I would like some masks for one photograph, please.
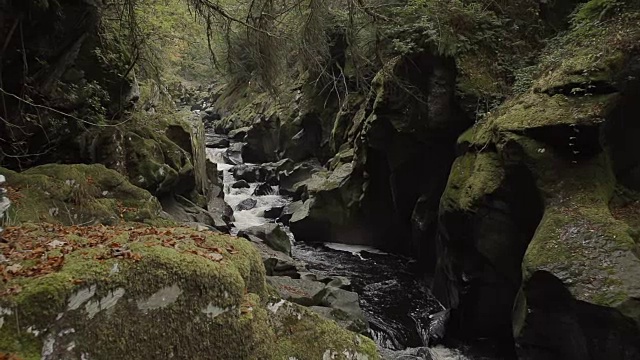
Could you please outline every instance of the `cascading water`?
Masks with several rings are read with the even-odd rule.
[[[414,260],[404,257],[385,253],[368,247],[339,244],[312,244],[296,243],[287,228],[283,227],[294,243],[292,251],[293,257],[306,263],[309,270],[324,275],[348,277],[351,281],[353,290],[359,294],[361,306],[370,324],[370,335],[379,346],[384,357],[388,359],[418,359],[457,360],[470,359],[458,351],[441,347],[427,348],[429,339],[438,334],[438,319],[443,313],[443,308],[435,299],[414,270]],[[228,149],[207,149],[208,158],[217,165],[219,171],[223,172],[223,183],[226,202],[234,209],[244,200],[251,198],[257,202],[256,206],[249,210],[234,210],[234,233],[246,228],[263,224],[272,221],[264,217],[264,211],[286,205],[292,201],[278,193],[278,187],[274,185],[272,194],[259,196],[253,194],[259,183],[250,183],[248,188],[233,188],[234,178],[231,172],[233,166],[226,163],[224,154]]]

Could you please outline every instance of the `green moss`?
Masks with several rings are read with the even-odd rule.
[[[374,342],[370,339],[343,329],[337,323],[325,319],[313,312],[296,304],[284,303],[275,315],[271,315],[274,319],[275,334],[278,339],[274,359],[288,359],[292,358],[305,359],[318,359],[327,358],[345,360],[355,359],[359,355],[358,359],[380,359]]]
[[[0,174],[6,175],[9,185],[17,191],[18,197],[14,202],[10,220],[17,223],[44,221],[53,223],[74,224],[101,223],[110,224],[119,222],[121,218],[131,221],[139,221],[155,218],[160,210],[160,204],[148,192],[132,185],[121,175],[100,165],[70,165],[50,164],[32,168],[22,173],[17,173],[0,168]]]
[[[22,228],[12,228],[5,234],[8,239],[32,248],[45,248],[44,258],[60,250],[46,248],[51,240],[63,241],[74,250],[65,255],[63,266],[55,272],[40,276],[18,275],[0,287],[0,293],[19,285],[20,292],[0,298],[0,318],[4,319],[0,332],[0,352],[14,353],[25,359],[38,359],[45,342],[60,352],[76,358],[82,353],[97,359],[110,359],[124,353],[133,358],[167,358],[179,348],[181,357],[193,359],[208,359],[212,354],[223,359],[287,359],[293,355],[301,359],[322,357],[321,349],[334,349],[340,357],[345,350],[366,354],[372,359],[377,359],[377,351],[373,342],[340,328],[337,324],[317,317],[309,317],[307,310],[302,310],[303,317],[287,316],[287,324],[302,331],[291,333],[292,328],[274,321],[265,304],[269,292],[265,284],[265,272],[260,255],[248,241],[228,236],[199,232],[186,228],[113,227],[63,227],[52,225],[28,225]],[[115,258],[111,249],[127,250],[130,255]],[[311,357],[304,350],[317,345]],[[10,257],[10,261],[17,261],[26,267],[26,262]]]
[[[477,153],[468,153],[456,159],[453,165],[447,185],[441,201],[441,208],[446,211],[454,209],[471,210],[483,197],[492,193],[498,189],[504,178],[505,174],[498,154],[489,151]]]
[[[0,287],[0,291],[19,286],[19,293],[0,299],[0,307],[11,310],[20,321],[10,323],[7,315],[0,333],[0,352],[12,352],[26,358],[38,357],[46,334],[63,334],[68,327],[76,328],[74,339],[79,351],[86,352],[97,358],[110,358],[116,354],[127,353],[134,357],[156,354],[163,359],[171,350],[171,342],[185,346],[185,354],[193,350],[194,358],[205,358],[212,346],[227,358],[253,358],[269,348],[274,341],[268,337],[266,314],[259,299],[267,297],[261,258],[255,249],[246,240],[225,236],[201,233],[185,228],[164,229],[144,228],[109,228],[99,227],[77,228],[61,228],[53,226],[54,234],[48,228],[51,224],[11,230],[7,235],[12,240],[14,235],[29,240],[30,246],[46,248],[46,244],[54,239],[62,239],[75,250],[65,256],[64,265],[57,271],[43,276],[29,277],[19,276]],[[157,291],[177,285],[179,294],[174,302],[156,307],[146,316],[139,304],[152,298]],[[81,290],[87,291],[92,285],[95,293],[72,309],[69,301]],[[114,243],[136,255],[129,258],[113,258],[111,253]],[[112,310],[106,311],[108,299],[121,288],[123,300],[112,301]],[[208,315],[202,311],[211,305],[215,316],[210,319],[215,325],[208,324]],[[206,254],[221,252],[222,261],[212,261]],[[45,332],[35,336],[26,332],[28,328]],[[194,325],[185,329],[188,319],[194,319]],[[175,246],[163,245],[169,241],[176,242]],[[51,256],[56,250],[47,250],[46,255]],[[93,322],[86,320],[87,316],[96,317]],[[90,316],[90,305],[96,309]],[[208,334],[212,337],[207,341],[203,334]],[[66,335],[57,335],[63,342]],[[95,247],[86,247],[91,242]]]
[[[503,104],[495,116],[484,126],[495,126],[502,131],[520,131],[531,128],[559,125],[595,125],[604,121],[604,117],[610,110],[617,98],[617,94],[593,96],[569,97],[562,95],[551,95],[529,92]]]
[[[582,6],[576,14],[574,26],[570,32],[551,41],[545,52],[541,57],[538,72],[539,76],[534,85],[534,89],[544,92],[548,92],[571,84],[576,88],[578,94],[590,92],[590,84],[596,82],[610,83],[615,81],[615,77],[631,58],[632,50],[640,40],[640,30],[637,25],[640,20],[640,14],[637,6],[631,6],[623,12],[610,11],[622,3],[612,0],[592,0]],[[599,17],[608,11],[612,17],[606,21],[600,22],[594,17]]]
[[[538,182],[545,197],[546,209],[543,217],[525,255],[524,264],[525,278],[536,271],[543,270],[551,272],[562,280],[577,299],[604,306],[616,307],[633,295],[634,272],[629,270],[637,266],[626,256],[634,253],[635,244],[629,233],[629,228],[625,223],[617,220],[611,214],[608,204],[613,192],[615,181],[606,153],[570,166],[558,167],[560,163],[550,152],[545,154],[546,158],[538,159],[536,173],[539,178]]]

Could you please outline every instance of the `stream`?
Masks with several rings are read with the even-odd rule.
[[[431,294],[424,281],[415,270],[415,261],[409,258],[385,253],[370,247],[328,243],[314,244],[296,242],[288,228],[282,225],[292,241],[292,256],[305,263],[310,271],[323,275],[348,277],[351,281],[353,290],[360,295],[360,305],[370,325],[370,336],[378,345],[385,359],[465,360],[470,359],[478,360],[487,358],[468,355],[459,350],[440,347],[428,347],[429,339],[435,337],[442,331],[444,309]],[[231,234],[237,234],[240,230],[274,221],[264,217],[264,211],[290,203],[291,199],[278,194],[278,186],[273,186],[271,195],[256,196],[252,194],[259,183],[249,183],[250,187],[237,189],[230,186],[236,181],[230,171],[233,166],[225,163],[224,155],[226,148],[217,149],[207,148],[207,157],[217,165],[218,171],[223,173],[225,200],[234,210],[235,223]],[[248,198],[256,200],[257,204],[253,209],[239,211],[235,209],[238,204]]]

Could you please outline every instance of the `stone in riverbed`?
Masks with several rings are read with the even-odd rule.
[[[257,204],[257,200],[249,198],[247,198],[239,203],[236,207],[236,210],[240,211],[249,210],[255,208]]]
[[[257,186],[252,195],[257,196],[271,195],[274,194],[274,190],[273,190],[272,186],[266,183],[262,183]]]
[[[368,323],[359,304],[359,297],[357,293],[330,286],[326,286],[317,296],[317,301],[318,305],[329,307],[343,312],[347,318],[356,323],[359,330],[359,332],[368,328]]]
[[[275,250],[280,251],[288,255],[291,255],[291,242],[288,236],[278,224],[270,223],[262,225],[251,227],[247,229],[243,230],[238,233],[239,236],[244,236],[244,234],[252,235],[262,240],[270,247]]]
[[[232,143],[229,147],[223,154],[223,158],[226,164],[238,165],[243,163],[242,155],[241,151],[242,151],[243,143]]]
[[[228,135],[228,136],[235,141],[243,141],[247,133],[250,128],[248,127],[243,127],[230,131]]]
[[[242,165],[237,165],[232,168],[231,171],[234,177],[239,180],[245,180],[250,183],[260,182],[264,182],[275,186],[278,182],[278,176],[274,168],[271,168],[258,165],[254,165],[240,164]]]
[[[279,215],[278,221],[286,225],[288,225],[293,214],[304,205],[302,201],[296,201],[286,205],[283,209],[280,216]]]
[[[231,187],[235,189],[248,188],[250,188],[250,186],[246,180],[239,180],[232,184]]]
[[[209,148],[226,148],[230,146],[230,142],[228,138],[226,136],[217,134],[207,134],[206,137],[206,147]]]
[[[323,306],[312,306],[308,308],[317,313],[323,317],[330,320],[334,321],[342,327],[346,329],[357,333],[366,334],[369,328],[361,319],[355,319],[346,313],[341,310]]]
[[[278,219],[281,215],[283,211],[284,207],[282,206],[278,206],[280,207],[274,207],[265,211],[264,213],[264,217],[268,219]]]
[[[325,286],[323,283],[315,281],[302,279],[293,279],[288,277],[276,276],[267,276],[267,282],[275,288],[283,299],[305,306],[313,306],[319,304],[318,295],[324,290]]]
[[[261,255],[267,276],[286,276],[292,278],[300,278],[300,274],[309,271],[305,268],[305,264],[269,247],[264,241],[253,235],[241,232],[237,235],[251,241],[253,245],[257,248]]]

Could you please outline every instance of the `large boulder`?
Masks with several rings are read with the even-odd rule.
[[[363,335],[358,335],[341,327],[333,321],[328,320],[308,309],[299,305],[283,300],[268,305],[268,309],[272,312],[271,319],[279,345],[273,359],[333,359],[356,360],[367,359],[374,360],[380,358],[374,342]]]
[[[241,231],[238,235],[252,242],[261,255],[267,276],[284,276],[292,278],[301,278],[301,273],[305,273],[308,271],[303,263],[290,257],[282,252],[274,250],[261,239],[253,235]]]
[[[330,173],[328,177],[321,177],[316,174],[302,184],[304,190],[308,195],[308,199],[294,212],[289,221],[289,227],[298,241],[319,242],[366,243],[366,237],[357,223],[356,219],[360,197],[362,191],[358,181],[352,181],[353,167],[351,163],[340,166],[334,171]]]
[[[250,127],[240,127],[242,128],[235,129],[231,131],[228,133],[228,137],[235,141],[244,141],[248,131],[250,130]]]
[[[272,276],[267,278],[267,282],[275,288],[283,299],[308,307],[315,312],[326,318],[336,321],[342,326],[352,331],[360,333],[366,334],[369,328],[366,318],[359,305],[359,299],[358,294],[331,286],[310,277],[302,277],[298,279],[294,279],[289,277]]]
[[[161,209],[158,201],[148,192],[129,183],[127,179],[115,171],[106,168],[102,165],[70,165],[50,164],[32,168],[20,173],[0,168],[0,175],[4,175],[14,192],[12,196],[16,199],[8,214],[12,222],[17,223],[41,221],[71,225],[90,224],[113,224],[123,221],[141,221],[157,219]]]
[[[223,359],[258,359],[321,358],[325,355],[343,359],[379,359],[373,341],[341,328],[334,322],[325,320],[304,309],[277,298],[269,299],[262,262],[255,248],[245,240],[227,236],[199,232],[186,228],[76,227],[66,228],[53,225],[31,226],[10,229],[3,236],[8,242],[34,251],[31,257],[26,252],[2,251],[11,264],[11,278],[1,285],[0,312],[0,352],[11,357],[59,360],[72,358],[113,359],[125,354],[134,359],[168,358],[187,359],[207,359],[212,357]],[[8,321],[17,318],[21,321]]]
[[[197,223],[210,226],[222,232],[229,233],[231,226],[231,218],[227,216],[221,211],[210,211],[192,202],[188,199],[179,195],[163,197],[161,200],[163,211],[170,215],[170,219],[182,223]]]

